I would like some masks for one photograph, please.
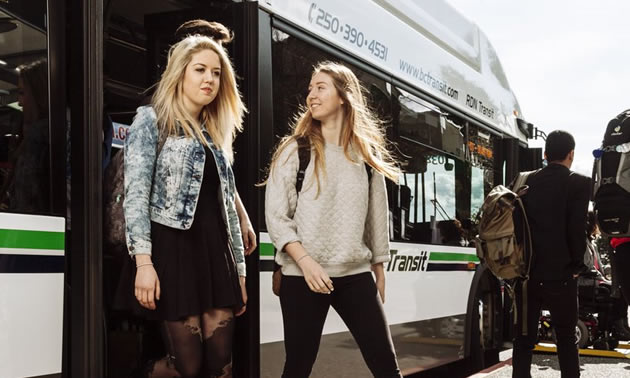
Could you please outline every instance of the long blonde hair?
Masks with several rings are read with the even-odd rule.
[[[351,148],[362,160],[375,170],[394,182],[398,182],[400,171],[395,160],[387,149],[383,122],[377,118],[369,108],[364,95],[365,90],[353,72],[342,64],[327,61],[318,63],[314,68],[312,77],[321,72],[329,75],[339,96],[343,102],[344,120],[341,132],[341,141],[346,159],[359,164],[350,153]],[[299,138],[306,138],[309,142],[314,153],[314,170],[319,194],[320,183],[319,172],[325,173],[324,146],[325,142],[322,134],[320,121],[313,119],[310,108],[303,106],[295,119],[292,134],[282,139],[273,155],[270,170],[272,172],[279,156],[291,143]]]
[[[223,150],[232,161],[233,157],[232,143],[237,132],[242,130],[242,122],[244,114],[247,110],[243,103],[236,82],[234,71],[229,58],[223,47],[209,37],[198,35],[194,35],[185,38],[171,47],[166,68],[153,96],[152,101],[156,114],[160,131],[168,135],[177,135],[182,131],[186,137],[196,137],[200,142],[207,144],[206,139],[203,135],[203,128],[207,131],[215,145]],[[209,104],[203,107],[198,120],[192,118],[185,109],[183,101],[183,81],[186,68],[191,61],[193,55],[204,50],[210,50],[216,53],[219,57],[221,65],[220,85],[216,98]]]

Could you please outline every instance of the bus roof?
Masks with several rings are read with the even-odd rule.
[[[315,2],[304,0],[266,0],[260,2],[260,7],[280,18],[311,33],[421,91],[490,126],[500,132],[526,141],[526,137],[518,128],[516,118],[523,118],[518,102],[509,85],[495,50],[481,30],[444,0],[425,0],[421,2],[410,0],[362,0],[359,7],[357,1],[346,1],[322,0]]]

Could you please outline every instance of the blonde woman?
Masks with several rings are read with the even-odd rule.
[[[244,249],[235,202],[236,190],[231,166],[233,137],[241,128],[243,115],[246,110],[236,84],[234,72],[226,52],[218,41],[196,34],[185,38],[170,48],[168,63],[152,100],[153,105],[139,108],[129,132],[125,147],[125,200],[124,205],[128,251],[135,261],[135,278],[129,288],[146,316],[163,322],[163,337],[168,356],[149,365],[146,373],[147,377],[222,377],[231,376],[231,361],[233,317],[244,313],[246,301]]]
[[[388,208],[385,177],[397,182],[399,172],[385,147],[384,135],[380,124],[367,108],[360,83],[351,70],[340,64],[325,62],[315,66],[309,86],[306,107],[297,118],[293,134],[282,141],[273,157],[266,190],[266,223],[272,240],[278,252],[275,259],[282,267],[280,298],[283,315],[286,359],[282,377],[308,377],[317,356],[323,325],[330,305],[338,312],[353,335],[372,374],[377,377],[400,377],[399,370],[391,337],[381,302],[385,301],[385,279],[383,263],[389,261]],[[310,146],[311,158],[304,175],[303,185],[298,194],[296,185],[299,162],[298,143]]]

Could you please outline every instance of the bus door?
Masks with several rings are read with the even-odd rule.
[[[520,167],[520,171],[529,171],[538,169],[543,167],[543,148],[531,148],[520,146],[519,149],[520,159],[519,157]]]
[[[168,50],[176,41],[174,35],[177,28],[187,20],[203,19],[222,23],[234,33],[234,40],[225,46],[234,65],[238,84],[248,111],[244,124],[244,131],[236,138],[234,170],[240,195],[256,231],[258,215],[255,205],[255,189],[257,166],[257,74],[256,48],[257,24],[257,6],[255,2],[155,1],[150,3],[144,2],[114,2],[105,22],[105,63],[104,67],[105,83],[105,116],[111,120],[113,127],[113,153],[118,153],[124,142],[126,130],[131,123],[137,106],[150,103],[150,96],[166,65]],[[107,302],[116,295],[116,288],[105,288],[108,317],[108,368],[110,377],[122,376],[131,369],[145,363],[148,359],[161,357],[165,354],[157,325],[111,309]],[[247,281],[249,296],[247,313],[237,319],[234,344],[233,364],[234,376],[258,376],[258,287],[257,258],[251,257],[247,260],[248,270]],[[110,263],[105,264],[104,286],[108,286],[117,276],[121,268],[117,258],[110,256]],[[108,251],[104,249],[104,257],[108,257]]]
[[[53,29],[59,25],[54,7],[45,1],[13,2],[0,2],[0,141],[0,377],[44,376],[60,377],[62,369],[65,251],[66,231],[66,186],[65,105],[57,106],[64,97],[50,98],[49,94],[57,90],[63,75],[53,63],[63,51],[50,50],[57,38],[63,38],[63,33],[53,37]]]

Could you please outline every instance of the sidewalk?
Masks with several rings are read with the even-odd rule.
[[[599,378],[622,377],[630,376],[630,359],[621,359],[601,357],[592,357],[580,356],[581,374],[581,378]],[[532,377],[541,378],[559,378],[560,372],[556,354],[549,354],[535,353],[533,357],[531,372]],[[468,378],[511,378],[512,374],[512,350],[508,350],[500,354],[500,363],[492,367],[471,376]]]

